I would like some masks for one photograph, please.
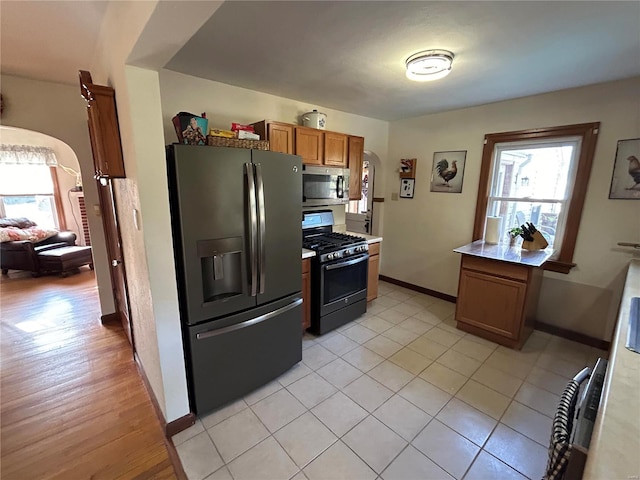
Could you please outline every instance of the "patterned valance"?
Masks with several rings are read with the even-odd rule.
[[[0,147],[0,164],[44,165],[53,166],[58,165],[57,159],[54,150],[49,147],[21,145],[10,145],[2,144]]]

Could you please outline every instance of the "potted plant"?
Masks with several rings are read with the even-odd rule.
[[[515,246],[517,237],[521,235],[523,231],[521,227],[513,227],[508,230],[508,234],[510,241],[509,245],[511,246]]]

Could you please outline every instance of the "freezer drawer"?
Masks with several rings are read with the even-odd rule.
[[[249,393],[283,373],[302,359],[302,344],[300,334],[300,326],[303,314],[301,298],[296,298],[293,302],[275,305],[273,310],[268,310],[260,315],[220,328],[215,327],[216,322],[210,322],[189,328],[192,400],[196,413],[200,415]]]

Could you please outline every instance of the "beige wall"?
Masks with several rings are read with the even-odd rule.
[[[70,147],[73,153],[65,152],[64,147],[60,147],[63,158],[58,159],[73,168],[81,170],[89,223],[96,276],[102,313],[107,314],[115,311],[111,289],[107,254],[101,218],[94,213],[93,205],[99,205],[96,183],[93,179],[93,162],[87,126],[86,104],[80,95],[79,86],[72,86],[28,79],[15,76],[1,75],[3,98],[6,104],[2,119],[3,125],[17,127],[45,134],[59,140]],[[61,172],[58,176],[64,193],[75,184],[75,179]],[[67,216],[67,228],[75,228],[73,217]],[[67,215],[68,200],[65,196],[63,203]]]
[[[94,83],[110,85],[115,89],[120,130],[127,178],[114,181],[131,305],[131,320],[137,354],[166,421],[170,422],[187,414],[189,410],[186,374],[179,316],[171,240],[164,160],[164,142],[161,120],[159,86],[156,72],[126,65],[128,57],[157,6],[157,2],[110,2],[103,25],[95,62],[91,68]],[[136,225],[134,210],[139,220]]]
[[[546,272],[540,302],[538,320],[602,339],[610,339],[620,296],[624,272],[634,252],[616,247],[618,241],[640,242],[640,204],[627,200],[609,200],[608,195],[617,140],[640,137],[640,77],[627,80],[574,89],[392,122],[390,126],[389,153],[387,162],[384,240],[382,245],[381,270],[382,274],[447,294],[456,295],[460,258],[452,249],[471,242],[484,134],[490,133],[598,121],[601,127],[574,257],[577,266],[567,275]],[[462,194],[431,193],[428,189],[434,151],[467,150]],[[400,158],[418,158],[415,199],[390,201],[390,195],[399,191],[399,182],[396,170]]]

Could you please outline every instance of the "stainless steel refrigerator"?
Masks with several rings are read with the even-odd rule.
[[[301,213],[302,189],[300,157],[273,152],[233,148],[181,145],[175,144],[167,147],[167,165],[172,226],[179,300],[187,367],[191,406],[196,413],[202,414],[246,394],[273,379],[301,360],[302,297],[301,292]]]

